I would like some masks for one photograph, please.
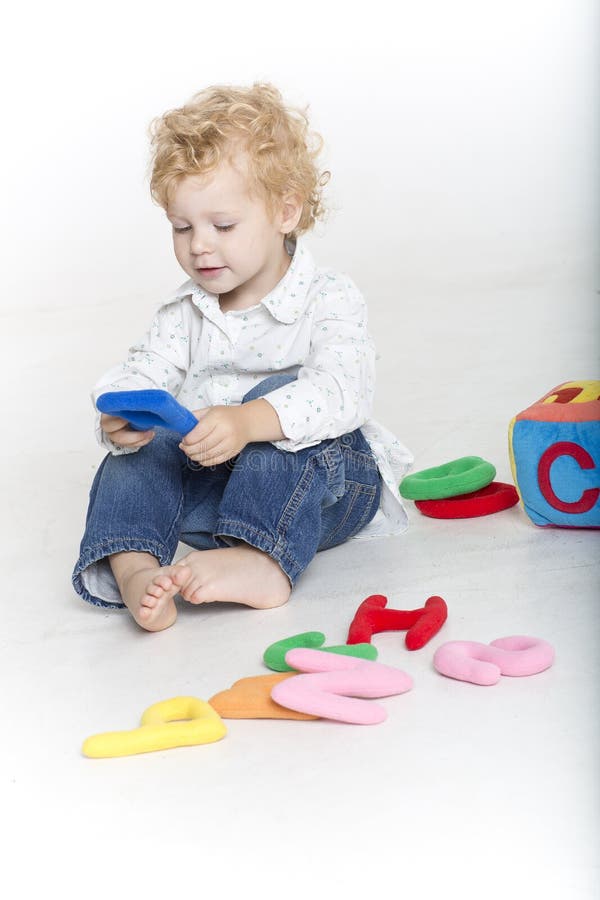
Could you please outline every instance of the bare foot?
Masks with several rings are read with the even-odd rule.
[[[233,602],[264,609],[280,606],[286,603],[291,593],[291,586],[288,578],[278,564],[267,554],[245,543],[236,546],[211,550],[193,551],[178,561],[175,567],[182,566],[191,569],[192,575],[179,592],[184,599],[194,604],[213,602]]]
[[[161,568],[153,567],[138,569],[126,575],[121,581],[120,588],[123,601],[139,625],[149,631],[159,631],[170,627],[178,617],[174,601],[174,597],[191,577],[191,570],[186,566],[167,566]]]

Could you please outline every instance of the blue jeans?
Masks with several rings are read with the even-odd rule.
[[[282,451],[269,442],[249,443],[233,461],[207,468],[190,460],[178,446],[181,436],[165,428],[157,428],[154,439],[135,453],[116,456],[109,453],[102,462],[92,484],[84,534],[71,580],[76,592],[86,601],[101,607],[115,608],[124,606],[107,557],[121,551],[141,551],[153,554],[163,567],[172,563],[179,541],[199,550],[232,546],[242,541],[270,554],[286,574],[292,586],[317,552],[338,545],[359,532],[376,514],[380,502],[381,480],[374,456],[360,429],[295,452]],[[242,402],[253,400],[295,379],[292,375],[272,375],[247,392]]]

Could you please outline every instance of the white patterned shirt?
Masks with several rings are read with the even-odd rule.
[[[94,406],[99,395],[111,391],[162,389],[171,393],[186,409],[193,410],[218,405],[239,405],[247,391],[272,374],[292,374],[298,379],[264,396],[277,412],[285,439],[271,442],[283,451],[294,452],[360,428],[374,454],[383,481],[380,506],[375,518],[356,535],[354,540],[405,532],[409,522],[398,491],[399,483],[414,461],[411,452],[382,425],[370,418],[375,390],[375,347],[367,328],[367,308],[365,300],[349,276],[317,265],[301,236],[285,243],[292,260],[283,278],[261,302],[249,308],[222,312],[216,294],[208,293],[190,278],[161,304],[144,339],[130,347],[126,361],[108,370],[95,385],[91,394]],[[117,448],[100,428],[100,413],[96,410],[96,435],[98,442],[115,456],[138,451],[130,448]]]

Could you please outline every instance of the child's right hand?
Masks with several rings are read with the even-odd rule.
[[[117,448],[138,449],[149,443],[154,438],[155,434],[154,430],[149,430],[141,432],[131,428],[128,422],[123,418],[102,413],[100,421],[102,430]]]

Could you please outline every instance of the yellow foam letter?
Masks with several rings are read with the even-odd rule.
[[[146,709],[142,716],[141,727],[128,731],[110,732],[92,736],[85,740],[82,749],[84,755],[93,758],[117,757],[218,741],[225,736],[227,730],[218,713],[206,702],[197,698],[182,696],[157,703]]]

